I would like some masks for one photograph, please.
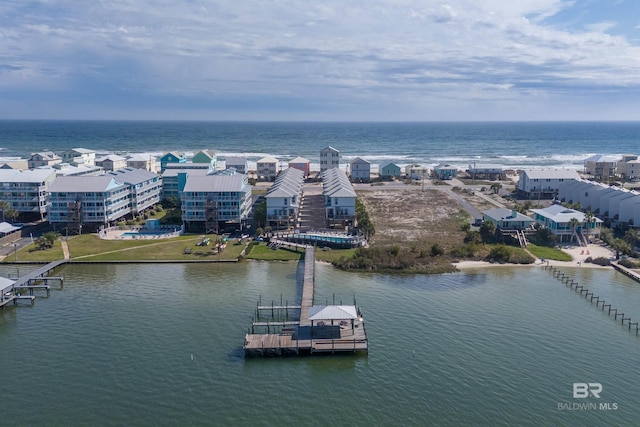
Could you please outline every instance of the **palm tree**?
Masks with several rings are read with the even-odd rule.
[[[633,228],[629,228],[626,232],[623,238],[631,247],[631,250],[635,250],[638,240],[640,240],[640,231],[636,229]]]
[[[617,261],[620,257],[620,252],[626,253],[626,254],[630,253],[631,249],[630,245],[625,241],[624,240],[619,238],[615,238],[612,242],[611,245],[614,250],[615,250],[616,254],[616,259]]]
[[[572,217],[569,222],[570,225],[572,229],[572,234],[576,239],[577,237],[576,228],[580,225],[580,221],[577,218],[573,217]]]
[[[595,217],[594,216],[590,211],[587,211],[584,217],[587,229],[587,241],[589,240],[590,232],[592,223],[593,223]]]
[[[495,183],[491,184],[490,189],[495,193],[493,194],[498,194],[499,190],[502,188],[502,184],[498,183]]]
[[[5,220],[5,211],[7,211],[11,207],[9,203],[7,201],[1,200],[0,201],[0,209],[2,212],[2,222],[6,221]]]

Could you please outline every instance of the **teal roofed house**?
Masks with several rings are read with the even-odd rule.
[[[211,168],[215,170],[217,162],[217,157],[214,152],[207,150],[201,150],[192,157],[192,163],[204,163],[208,164]]]
[[[534,219],[520,213],[515,210],[504,208],[495,208],[482,212],[484,221],[493,223],[495,227],[504,230],[520,230],[528,228],[531,228],[535,221]]]
[[[166,169],[166,165],[169,163],[186,163],[187,158],[183,155],[181,155],[176,152],[169,152],[161,157],[160,159],[161,171],[162,172]]]
[[[399,178],[401,175],[401,167],[395,164],[390,161],[383,161],[379,166],[379,173],[380,177],[384,179],[395,178]]]

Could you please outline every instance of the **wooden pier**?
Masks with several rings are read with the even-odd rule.
[[[58,282],[61,290],[64,286],[64,277],[58,277],[46,276],[52,271],[59,266],[67,262],[66,260],[58,260],[45,265],[26,274],[18,278],[11,284],[2,289],[0,295],[0,309],[4,309],[4,307],[10,303],[17,305],[19,300],[25,300],[30,301],[32,305],[35,300],[34,291],[39,290],[44,290],[49,297],[51,287],[50,282]],[[28,290],[29,295],[22,295],[21,291]]]
[[[632,322],[631,317],[625,317],[625,313],[618,313],[618,309],[613,307],[611,303],[607,304],[605,300],[591,292],[582,285],[581,285],[567,274],[553,266],[545,265],[543,268],[547,270],[557,279],[562,283],[566,285],[571,289],[577,292],[579,289],[579,295],[582,296],[584,295],[585,299],[590,298],[590,302],[592,305],[595,298],[596,302],[596,308],[600,308],[603,312],[607,306],[609,317],[613,311],[615,322],[620,316],[622,325],[627,321],[629,331],[631,331],[631,326],[634,325],[636,336],[639,336],[640,328],[639,322]]]
[[[617,262],[612,262],[611,264],[613,268],[630,278],[638,282],[640,282],[640,274],[632,270],[621,265]]]
[[[244,350],[246,356],[268,356],[307,355],[321,353],[368,352],[368,343],[361,313],[353,306],[353,312],[357,312],[357,316],[347,314],[341,315],[337,307],[351,307],[349,306],[326,306],[325,308],[334,309],[334,314],[331,319],[318,320],[314,319],[322,307],[313,307],[315,276],[315,248],[311,246],[306,246],[305,250],[302,300],[300,305],[267,305],[258,305],[256,311],[257,318],[262,311],[272,310],[272,316],[276,310],[300,310],[299,320],[256,321],[252,323],[251,332],[245,335]],[[267,334],[257,334],[253,332],[256,327],[267,327]],[[271,327],[277,332],[271,334]]]

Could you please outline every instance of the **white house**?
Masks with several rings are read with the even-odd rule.
[[[225,169],[231,169],[231,168],[235,169],[237,173],[244,174],[248,174],[248,160],[244,157],[227,157],[225,161]]]
[[[33,153],[28,160],[28,168],[33,169],[44,166],[53,166],[54,164],[61,163],[63,159],[56,154],[49,151],[47,152]]]
[[[266,156],[256,162],[257,172],[257,177],[259,180],[270,181],[275,181],[276,177],[278,174],[278,160],[270,156]]]
[[[525,169],[520,172],[519,179],[516,188],[517,192],[528,198],[553,198],[558,194],[560,187],[564,182],[579,179],[579,175],[576,170],[564,169]]]
[[[328,146],[320,150],[320,171],[323,172],[329,169],[334,168],[339,168],[340,156],[340,151],[330,146]]]
[[[96,152],[93,150],[82,148],[75,148],[62,152],[61,155],[62,161],[69,164],[76,165],[95,166]]]
[[[616,173],[616,169],[618,161],[616,157],[601,155],[598,154],[585,159],[584,164],[584,173],[591,176],[594,178],[602,180],[614,177]]]
[[[366,160],[359,157],[356,157],[350,161],[350,168],[351,178],[352,182],[369,182],[371,179],[371,166],[370,162]]]
[[[623,179],[630,180],[636,180],[640,178],[640,162],[637,155],[629,155],[623,155],[621,160],[617,161],[616,169],[617,175]]]
[[[158,168],[157,161],[156,157],[152,155],[141,154],[137,154],[130,157],[126,160],[127,167],[136,169],[140,169],[145,170],[156,173],[158,172]]]
[[[418,164],[412,164],[405,166],[405,174],[408,179],[420,180],[424,178],[429,176],[429,168],[425,166]]]
[[[106,171],[114,171],[128,167],[127,166],[127,158],[114,154],[110,154],[96,159],[95,164],[102,167]]]
[[[288,168],[278,175],[274,183],[265,195],[266,205],[266,218],[268,225],[277,228],[288,228],[295,225],[300,205],[304,180],[304,172],[295,168]]]
[[[355,206],[356,194],[354,189],[345,172],[337,168],[333,168],[325,170],[321,175],[322,179],[323,195],[325,206],[325,213],[327,222],[329,227],[342,226],[353,224],[355,217]]]

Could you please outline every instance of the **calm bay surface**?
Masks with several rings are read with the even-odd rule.
[[[300,297],[301,267],[294,263],[245,262],[238,264],[170,264],[68,265],[60,273],[66,277],[65,288],[34,304],[0,311],[0,360],[3,366],[2,401],[8,415],[2,425],[506,425],[633,425],[640,417],[639,337],[538,267],[498,267],[463,273],[427,276],[348,275],[320,262],[316,267],[316,303],[340,299],[350,304],[354,293],[364,313],[370,344],[369,356],[244,359],[241,346],[258,298],[293,301]],[[571,272],[579,281],[635,320],[640,318],[640,285],[613,271],[574,268]],[[601,382],[603,389],[600,399],[573,399],[573,382]],[[559,409],[561,403],[617,403],[617,410]],[[3,266],[0,275],[17,274],[16,267]]]

